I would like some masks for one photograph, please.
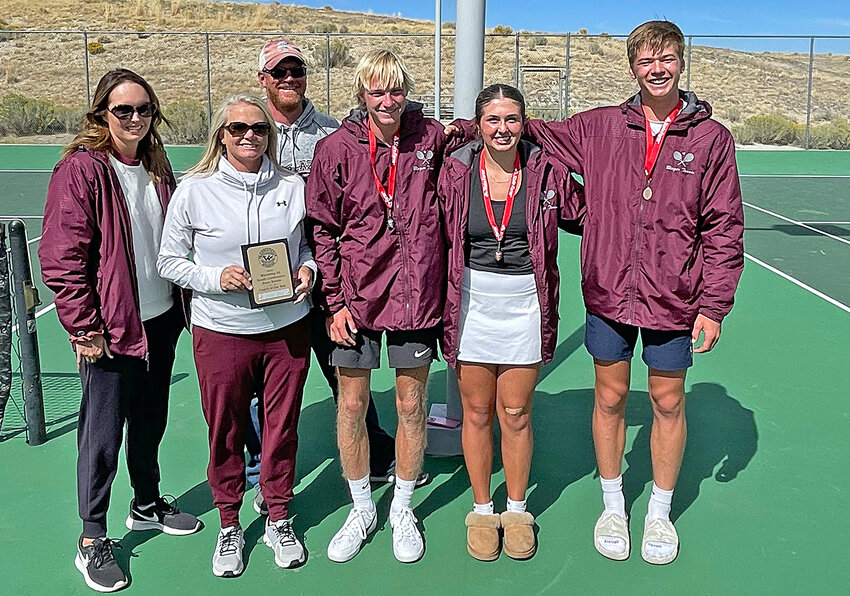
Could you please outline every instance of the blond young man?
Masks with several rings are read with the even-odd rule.
[[[365,53],[356,70],[353,95],[359,106],[342,123],[340,129],[318,143],[307,188],[307,211],[312,224],[312,238],[322,279],[322,292],[330,337],[336,345],[330,357],[339,378],[338,441],[343,471],[354,502],[345,524],[329,543],[328,558],[341,563],[353,558],[378,521],[369,483],[369,448],[364,421],[369,398],[371,370],[380,367],[381,340],[385,334],[390,365],[395,370],[398,429],[396,436],[396,485],[390,513],[394,554],[401,562],[414,562],[424,555],[424,543],[411,507],[412,493],[421,468],[426,439],[425,430],[426,382],[431,361],[436,358],[438,327],[442,314],[443,290],[446,267],[436,187],[438,170],[448,141],[441,123],[423,116],[421,106],[406,99],[415,82],[397,55],[384,49]]]

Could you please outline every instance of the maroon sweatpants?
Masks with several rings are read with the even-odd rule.
[[[249,423],[249,406],[255,390],[261,397],[262,450],[260,483],[272,522],[288,518],[288,505],[293,497],[297,443],[297,429],[310,355],[309,332],[306,318],[281,329],[256,335],[240,335],[221,333],[194,326],[193,331],[194,356],[199,379],[203,412],[209,428],[210,460],[207,472],[214,503],[219,510],[222,527],[239,525],[239,511],[246,485],[244,450],[245,425]]]

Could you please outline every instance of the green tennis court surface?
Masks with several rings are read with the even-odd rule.
[[[539,552],[531,561],[476,562],[466,554],[463,519],[473,500],[461,458],[425,459],[433,482],[414,493],[414,506],[426,539],[425,559],[414,565],[399,564],[392,556],[388,511],[392,488],[378,487],[379,529],[353,561],[339,566],[326,558],[327,543],[345,519],[349,503],[336,456],[333,401],[315,365],[308,379],[301,422],[294,526],[309,552],[306,566],[294,571],[279,570],[261,539],[262,525],[246,500],[241,516],[246,532],[246,572],[237,580],[214,579],[209,566],[219,522],[204,478],[208,452],[188,334],[182,337],[174,372],[169,428],[161,449],[162,489],[177,496],[181,508],[199,515],[207,527],[197,535],[180,538],[150,532],[130,533],[123,526],[131,493],[125,468],[118,470],[109,517],[110,536],[122,542],[117,554],[132,576],[131,593],[239,594],[272,591],[288,594],[370,593],[519,594],[843,594],[850,579],[845,541],[850,525],[845,511],[850,479],[843,470],[850,455],[847,350],[850,316],[850,152],[758,152],[738,152],[745,204],[747,262],[735,308],[725,323],[720,344],[712,353],[698,358],[688,378],[689,443],[673,506],[683,550],[672,566],[652,567],[643,562],[638,551],[651,476],[645,368],[637,361],[627,418],[626,497],[632,505],[632,556],[621,564],[602,558],[592,547],[592,528],[602,505],[589,425],[592,397],[592,364],[583,347],[583,311],[578,290],[578,239],[563,235],[560,260],[563,280],[559,348],[538,386],[534,410],[535,448],[528,506],[539,523]],[[4,479],[0,486],[0,525],[5,539],[0,562],[3,594],[90,594],[72,563],[79,530],[75,486],[76,430],[79,384],[69,347],[43,286],[39,334],[49,441],[39,448],[24,444],[19,383],[7,408],[0,451]],[[49,172],[58,157],[57,147],[0,147],[0,218],[26,215],[31,251],[35,251]],[[390,371],[380,371],[373,380],[382,423],[394,427]],[[441,402],[446,367],[435,365],[430,386],[431,398]],[[168,150],[177,171],[191,165],[198,149]],[[499,460],[494,471],[495,502],[500,509],[506,497]]]

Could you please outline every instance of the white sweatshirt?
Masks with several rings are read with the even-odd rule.
[[[168,311],[173,305],[172,285],[158,275],[156,266],[157,256],[163,225],[162,205],[154,184],[141,162],[125,163],[110,153],[109,161],[117,175],[130,216],[134,257],[140,305],[140,313],[142,321],[148,321]]]
[[[298,175],[275,169],[265,156],[256,180],[248,184],[242,174],[223,156],[212,175],[196,175],[182,179],[168,207],[157,264],[161,277],[193,291],[192,306],[192,324],[218,332],[241,334],[257,334],[282,328],[306,316],[310,308],[306,300],[298,304],[286,303],[251,310],[247,292],[225,292],[220,285],[221,274],[228,265],[244,266],[241,245],[263,241],[288,239],[293,275],[303,265],[316,272],[316,265],[303,234],[303,220],[306,214],[304,195],[305,184]]]

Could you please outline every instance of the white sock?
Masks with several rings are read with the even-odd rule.
[[[490,515],[494,513],[494,504],[492,500],[484,504],[474,503],[473,510],[474,513],[482,515]]]
[[[669,520],[673,495],[674,490],[665,490],[661,489],[653,482],[650,500],[649,499],[648,514],[649,519],[660,519]]]
[[[507,497],[506,510],[507,512],[511,512],[520,513],[526,512],[527,500],[515,501]]]
[[[606,479],[600,476],[600,480],[603,492],[603,496],[604,508],[606,512],[613,512],[624,518],[626,517],[625,506],[625,500],[623,492],[623,484],[622,473],[615,478],[611,479]]]
[[[371,497],[371,487],[368,473],[364,478],[355,480],[348,479],[348,483],[353,502],[355,508],[371,511],[375,511],[375,505]]]
[[[391,504],[390,515],[400,515],[405,508],[410,508],[413,493],[415,488],[416,480],[406,480],[396,477],[395,482],[394,497]]]

